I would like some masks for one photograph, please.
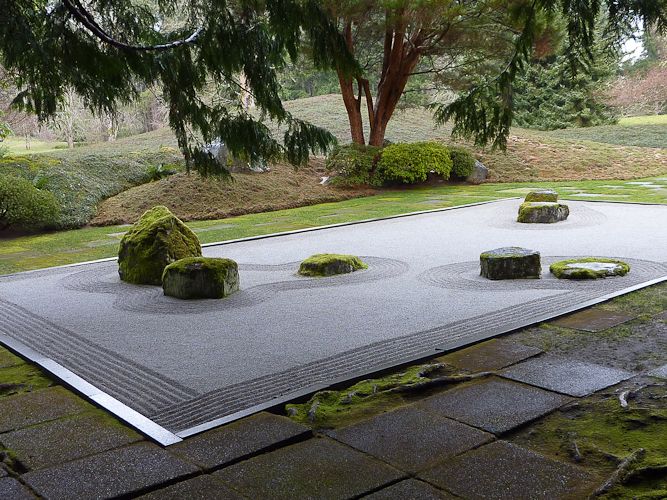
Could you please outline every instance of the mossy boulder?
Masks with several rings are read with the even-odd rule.
[[[157,206],[145,212],[142,216],[121,239],[118,257],[119,273],[121,280],[131,283],[140,284],[161,285],[162,281],[162,275],[166,266],[181,259],[201,256],[201,246],[197,237],[187,226],[164,206]]]
[[[517,221],[521,223],[554,223],[566,220],[569,215],[569,206],[555,202],[525,202],[520,205]]]
[[[217,299],[225,297],[239,290],[239,283],[238,264],[233,260],[221,258],[189,257],[175,262],[167,266],[164,270],[162,278],[162,284],[165,295],[183,299]]]
[[[558,194],[556,191],[549,189],[538,189],[540,190],[535,190],[528,193],[525,198],[525,202],[558,202]]]
[[[550,268],[551,273],[559,279],[579,279],[579,280],[604,278],[614,276],[625,276],[630,270],[629,264],[617,259],[602,258],[594,257],[588,257],[589,258],[570,259],[557,262],[552,264]]]
[[[480,275],[488,279],[494,280],[517,279],[535,279],[540,278],[541,272],[540,252],[518,247],[505,247],[483,252],[480,256]]]
[[[332,254],[315,254],[302,262],[298,272],[300,275],[314,277],[322,277],[348,273],[359,270],[364,269],[368,267],[360,258],[352,255]]]

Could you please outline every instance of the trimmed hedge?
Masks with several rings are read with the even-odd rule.
[[[29,181],[23,178],[15,176],[0,175],[0,231],[11,227],[26,230],[35,230],[53,227],[56,223],[60,210],[57,200],[52,193],[39,189]]]
[[[426,181],[429,173],[433,172],[448,180],[452,169],[452,161],[450,157],[449,149],[445,146],[435,142],[419,142],[416,143],[392,144],[383,149],[380,160],[377,165],[377,176],[385,183],[399,183],[412,184]]]
[[[332,180],[333,184],[347,186],[370,185],[380,186],[382,183],[374,174],[376,165],[382,152],[382,148],[371,146],[366,146],[355,144],[349,144],[342,146],[336,146],[326,161],[326,168],[328,172],[338,174]]]
[[[451,173],[451,177],[458,180],[463,180],[469,177],[473,172],[475,164],[475,158],[469,151],[461,147],[454,146],[450,146],[449,151],[452,162],[453,163]]]

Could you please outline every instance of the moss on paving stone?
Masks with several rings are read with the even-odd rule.
[[[315,254],[301,262],[298,272],[300,275],[312,277],[324,277],[339,274],[343,274],[367,268],[368,266],[358,257],[352,255],[332,254]]]
[[[614,276],[623,276],[630,272],[630,268],[629,264],[617,259],[594,257],[569,259],[553,263],[550,267],[550,272],[560,279],[572,279],[579,280],[604,278]],[[616,264],[618,267],[611,269],[592,269],[584,267],[573,267],[578,264],[596,264],[594,263],[609,264]]]
[[[239,283],[238,266],[236,262],[230,259],[199,257],[190,257],[173,262],[165,268],[162,277],[162,284],[165,295],[171,296],[182,299],[202,299],[206,298],[219,299],[238,291]]]
[[[24,363],[6,368],[0,368],[0,398],[33,391],[55,385],[51,379],[45,376],[39,368],[31,364]]]

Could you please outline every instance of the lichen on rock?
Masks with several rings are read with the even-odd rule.
[[[140,284],[160,285],[162,281],[162,276],[165,266],[184,258],[201,256],[201,246],[195,233],[191,230],[166,207],[162,206],[157,206],[145,212],[142,216],[130,229],[121,240],[118,257],[119,273],[121,280],[131,283]]]
[[[558,202],[558,194],[556,191],[549,189],[538,189],[540,190],[535,190],[528,193],[525,198],[525,202]]]
[[[190,257],[175,262],[167,266],[164,270],[162,278],[162,284],[165,295],[183,299],[217,299],[225,297],[239,290],[239,281],[238,266],[236,262],[230,259],[199,257]]]
[[[312,277],[322,277],[348,273],[367,268],[368,267],[359,257],[351,255],[333,254],[316,254],[302,261],[297,274]]]
[[[515,279],[539,278],[541,274],[541,268],[540,253],[533,250],[517,247],[505,247],[483,252],[480,256],[480,275],[488,279],[494,280]]]
[[[569,259],[553,263],[550,267],[551,273],[558,278],[563,279],[580,279],[578,280],[604,278],[614,276],[625,276],[630,270],[629,264],[617,259],[593,257],[587,257],[585,258]]]
[[[525,202],[520,205],[517,221],[521,223],[554,223],[566,220],[569,215],[569,206],[555,202]]]

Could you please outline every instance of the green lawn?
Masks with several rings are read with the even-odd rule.
[[[25,138],[21,137],[10,136],[4,139],[0,144],[0,148],[5,147],[8,149],[7,154],[14,155],[25,155],[58,151],[67,148],[67,143],[63,142],[48,141],[44,141],[36,139],[31,140],[30,145],[30,149],[26,148]]]
[[[645,115],[647,116],[624,117],[619,120],[619,125],[625,126],[638,125],[667,125],[667,115]]]
[[[220,241],[344,222],[355,221],[416,211],[447,207],[511,197],[521,196],[534,187],[554,187],[564,199],[601,200],[628,202],[643,202],[667,204],[667,176],[639,181],[599,181],[544,183],[485,184],[480,186],[460,185],[450,185],[399,190],[388,190],[379,195],[333,203],[320,204],[293,209],[247,215],[220,220],[201,221],[189,223],[203,243]],[[116,256],[118,242],[128,226],[88,227],[87,228],[0,240],[0,274],[4,274]],[[643,182],[649,184],[635,184],[631,182]]]

